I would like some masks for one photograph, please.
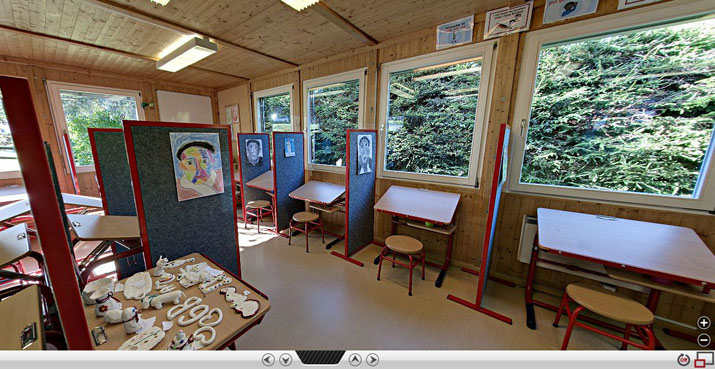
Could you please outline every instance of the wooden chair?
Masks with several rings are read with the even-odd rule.
[[[275,219],[273,219],[273,207],[270,201],[266,200],[255,200],[247,203],[246,206],[246,218],[244,221],[245,228],[247,228],[247,223],[249,220],[249,216],[254,216],[257,220],[257,232],[260,233],[260,222],[264,215],[270,214],[275,224]]]
[[[565,308],[569,321],[561,350],[566,350],[574,324],[616,340],[622,342],[621,350],[625,350],[628,344],[646,350],[653,350],[655,346],[655,338],[651,326],[654,320],[654,314],[643,305],[623,295],[600,288],[578,283],[568,285],[553,324],[557,328],[562,313]],[[585,308],[604,317],[626,324],[624,337],[622,338],[586,325],[577,321],[578,316]],[[644,344],[640,344],[629,340],[632,331],[636,334]],[[572,312],[569,307],[571,300],[579,305]]]
[[[309,212],[304,211],[294,214],[289,224],[289,245],[291,244],[293,231],[294,230],[305,234],[306,244],[306,253],[309,253],[308,233],[316,229],[320,229],[323,244],[325,243],[324,238],[324,232],[323,228],[322,221],[317,213]],[[293,225],[296,223],[302,223],[304,228],[297,227]],[[313,227],[309,229],[309,225],[313,225]]]
[[[414,266],[421,262],[422,266],[422,271],[421,276],[424,281],[425,277],[425,254],[423,244],[418,240],[409,236],[399,235],[395,235],[385,238],[385,247],[381,250],[378,271],[377,280],[380,280],[381,269],[383,258],[393,262],[392,267],[394,268],[395,264],[405,267],[409,269],[409,282],[408,295],[412,297],[412,275]],[[406,256],[409,260],[409,264],[404,264],[396,259],[398,254]],[[388,257],[391,250],[393,254],[392,258]]]

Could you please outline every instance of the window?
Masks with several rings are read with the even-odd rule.
[[[598,33],[578,34],[579,26],[569,26],[527,37],[526,58],[531,58],[532,65],[523,69],[535,71],[531,79],[526,77],[518,89],[529,89],[528,101],[519,100],[516,116],[522,128],[516,130],[520,168],[511,177],[512,189],[611,200],[713,210],[715,206],[713,180],[708,181],[713,144],[713,127],[715,123],[715,18],[691,18],[667,23],[655,18],[657,13],[641,11],[641,18],[620,19],[629,29],[602,30]],[[646,24],[635,28],[636,19]],[[652,19],[642,19],[648,13]],[[603,19],[598,24],[610,24]]]
[[[484,124],[487,120],[488,90],[494,43],[490,42],[440,52],[424,56],[389,63],[382,65],[381,91],[385,91],[380,110],[382,137],[384,144],[383,164],[381,170],[381,176],[427,181],[476,186],[480,167]]]
[[[364,84],[365,70],[361,69],[336,75],[310,80],[304,82],[305,109],[307,128],[307,137],[309,150],[308,164],[311,170],[345,171],[339,167],[345,167],[346,135],[346,129],[361,128],[363,124]]]
[[[141,98],[139,92],[94,87],[53,82],[48,82],[48,89],[52,110],[62,147],[66,147],[64,135],[68,135],[73,159],[78,172],[93,170],[93,159],[87,131],[87,128],[122,128],[122,120],[144,120],[143,109],[138,109],[141,103]]]
[[[263,132],[268,133],[275,132],[289,132],[294,130],[292,120],[292,92],[293,84],[260,91],[254,93],[256,132]]]
[[[13,141],[4,108],[2,96],[0,92],[0,179],[11,178],[20,178],[21,176]]]

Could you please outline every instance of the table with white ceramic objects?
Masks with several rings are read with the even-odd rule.
[[[260,323],[271,306],[268,297],[260,291],[208,258],[199,253],[194,253],[176,260],[194,259],[179,267],[165,269],[164,273],[174,274],[174,280],[167,285],[175,285],[174,291],[182,291],[184,296],[180,298],[180,305],[192,297],[201,299],[200,305],[207,305],[210,309],[217,308],[221,310],[222,317],[220,323],[212,327],[215,331],[215,340],[201,350],[220,350],[232,345],[236,339]],[[232,281],[220,287],[235,287],[235,292],[258,302],[260,306],[254,315],[244,318],[241,313],[234,310],[226,299],[226,295],[220,292],[220,288],[205,294],[200,291],[199,284],[186,288],[182,287],[178,282],[179,269],[200,263],[205,263],[214,270],[223,272]],[[151,350],[167,350],[173,339],[181,329],[188,337],[200,328],[201,319],[182,327],[178,323],[182,316],[186,319],[190,318],[190,310],[185,311],[172,319],[168,319],[167,312],[175,306],[172,302],[164,303],[160,310],[153,307],[142,309],[141,300],[125,298],[123,292],[116,292],[111,296],[121,303],[123,309],[134,306],[138,309],[142,319],[156,318],[152,326],[162,328],[164,322],[170,322],[171,327],[165,330],[163,339]],[[97,327],[101,327],[109,339],[106,343],[98,345],[93,341],[93,348],[97,350],[117,350],[127,340],[135,336],[134,333],[127,334],[122,323],[113,324],[105,322],[103,317],[98,317],[95,312],[95,305],[85,305],[85,316],[90,332]],[[151,277],[152,287],[152,294],[161,294],[154,287],[155,282],[161,277],[153,276],[154,268],[147,271]],[[218,320],[217,313],[205,319],[212,322]],[[115,292],[117,283],[125,285],[126,278],[115,283]]]

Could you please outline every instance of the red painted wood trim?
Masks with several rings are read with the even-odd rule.
[[[71,143],[68,134],[64,134],[63,139],[65,146],[67,157],[70,164],[70,168],[73,182],[75,193],[79,195],[80,193],[78,181],[77,174],[73,153],[71,147]]]
[[[498,137],[496,157],[494,166],[491,190],[487,217],[487,221],[482,249],[482,256],[480,266],[480,270],[482,274],[479,278],[485,278],[489,272],[487,269],[487,262],[489,258],[489,241],[491,234],[491,228],[497,225],[493,224],[495,207],[497,201],[496,196],[503,159],[503,153],[504,141],[510,139],[505,136],[507,125],[505,124],[501,124]],[[476,301],[475,303],[477,306],[481,307],[485,283],[480,283],[483,281],[479,281],[478,285]]]
[[[24,79],[0,76],[0,87],[3,97],[5,109],[15,146],[37,231],[42,241],[46,269],[48,270],[68,347],[74,350],[92,350],[92,345],[84,312],[84,307],[76,279],[74,259],[71,255],[53,182],[34,105],[29,83]],[[68,284],[68,279],[76,281]]]

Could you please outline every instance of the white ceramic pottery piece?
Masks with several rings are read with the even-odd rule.
[[[162,341],[166,333],[158,327],[151,327],[145,331],[132,337],[126,341],[120,346],[119,350],[150,350],[155,347],[158,343]]]
[[[126,299],[131,299],[140,300],[145,297],[151,292],[153,287],[151,277],[148,272],[139,272],[125,280],[124,284],[125,286],[123,292]]]
[[[90,297],[97,290],[104,287],[110,286],[110,290],[111,288],[113,292],[113,289],[115,281],[112,279],[107,277],[103,277],[105,278],[98,279],[91,282],[87,283],[82,291],[82,296],[83,300],[86,305],[92,305],[96,303],[96,301]]]

